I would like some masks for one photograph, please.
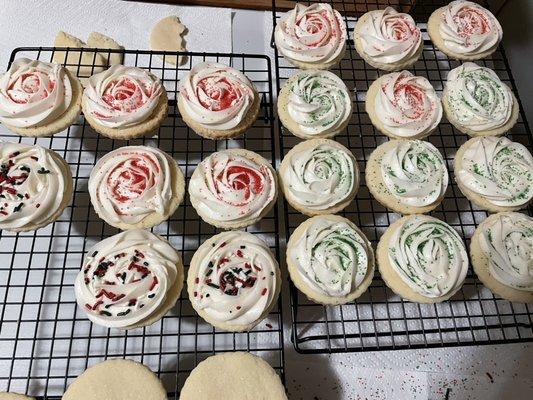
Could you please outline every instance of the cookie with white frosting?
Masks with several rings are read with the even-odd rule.
[[[283,14],[276,24],[274,35],[275,42],[277,49],[287,61],[301,69],[329,69],[340,62],[344,56],[346,49],[347,30],[341,14],[329,4],[323,3],[317,3],[307,6],[303,4],[297,3],[295,8]]]
[[[0,142],[0,229],[16,232],[31,231],[41,228],[53,222],[60,216],[71,200],[73,191],[73,184],[70,168],[64,159],[55,152],[37,145],[30,145],[19,143]]]
[[[184,277],[182,261],[178,253],[166,240],[146,230],[132,229],[115,235],[100,241],[88,251],[82,267],[75,280],[75,292],[78,305],[93,323],[107,327],[127,330],[151,325],[163,317],[174,305],[179,297],[183,284]]]
[[[281,287],[281,276],[277,261],[266,243],[257,236],[243,231],[228,231],[216,235],[205,241],[193,255],[187,277],[187,286],[189,297],[193,307],[202,318],[212,325],[220,329],[237,332],[249,331],[265,318],[276,303]]]
[[[447,119],[460,131],[471,136],[495,136],[504,134],[516,124],[519,114],[519,107],[518,102],[511,89],[504,83],[500,79],[494,71],[471,62],[466,62],[448,73],[447,81],[444,88],[442,102]]]
[[[261,156],[251,151],[243,149],[229,149],[213,153],[202,161],[194,171],[189,183],[188,189],[191,203],[201,218],[206,222],[217,227],[225,229],[238,229],[251,225],[263,218],[273,207],[277,198],[277,174],[269,162]]]
[[[441,120],[443,112],[441,102],[430,82],[424,77],[414,75],[408,71],[402,71],[384,75],[374,81],[368,89],[365,102],[365,108],[374,127],[384,134],[394,139],[420,139],[428,136],[436,129]]]
[[[0,76],[0,122],[10,130],[23,136],[39,137],[52,135],[66,129],[76,121],[81,112],[81,103],[83,89],[79,80],[69,71],[60,64],[51,63],[23,58],[14,61],[9,69]]]
[[[347,87],[339,77],[329,71],[313,70],[306,70],[293,75],[282,87],[278,97],[277,107],[279,117],[285,128],[295,135],[303,139],[324,138],[330,138],[340,133],[347,127],[350,120],[352,109],[352,100]]]
[[[428,22],[428,34],[436,47],[450,58],[460,60],[478,60],[489,56],[496,50],[503,36],[502,28],[498,20],[489,10],[474,2],[463,0],[456,0],[451,2],[446,6],[439,8],[432,13]]]
[[[468,270],[468,257],[464,242],[453,228],[439,219],[425,215],[409,215],[401,218],[389,226],[381,237],[377,249],[377,262],[381,276],[388,287],[401,297],[412,302],[423,303],[437,303],[450,299],[462,286]]]
[[[103,156],[96,164],[90,174],[88,188],[92,204],[97,214],[109,224],[123,230],[139,228],[149,228],[159,224],[170,217],[183,200],[185,191],[185,180],[182,172],[176,162],[171,156],[156,148],[145,146],[125,146],[112,151]]]
[[[287,400],[287,395],[278,374],[269,364],[260,357],[246,352],[229,352],[211,356],[197,365],[185,382],[180,394],[179,400],[210,400],[214,399],[235,400],[265,399],[272,400]],[[228,382],[238,382],[238,387],[228,386]]]
[[[397,12],[394,8],[388,7],[382,10],[373,10],[362,15],[358,20],[354,28],[353,38],[356,51],[367,63],[376,68],[388,71],[395,71],[410,67],[417,61],[423,51],[423,42],[421,32],[413,19],[409,14]]]
[[[494,293],[503,298],[514,302],[533,303],[533,218],[521,213],[513,212],[504,212],[491,215],[478,226],[471,240],[470,247],[470,254],[474,270],[480,281]]]
[[[449,179],[446,164],[438,149],[429,142],[418,140],[391,140],[380,145],[372,152],[366,165],[365,172],[366,184],[371,194],[384,206],[402,214],[416,214],[429,212],[436,208],[444,198]]]
[[[221,139],[239,136],[252,126],[259,116],[260,108],[260,97],[254,85],[242,72],[221,63],[205,62],[195,65],[191,70],[180,82],[180,91],[178,97],[178,107],[184,122],[199,135],[211,139]]]
[[[454,164],[455,179],[461,191],[468,199],[479,207],[492,212],[509,211],[515,211],[525,208],[533,199],[533,157],[527,148],[520,143],[514,142],[505,137],[477,137],[469,140],[460,147],[455,155]]]
[[[168,107],[168,100],[166,91],[159,78],[142,68],[122,65],[113,65],[112,67],[102,72],[92,75],[89,79],[83,93],[82,106],[85,118],[93,129],[104,136],[114,139],[126,140],[156,134],[159,127],[167,115]]]
[[[346,218],[335,215],[321,215],[310,218],[298,226],[292,234],[288,242],[286,259],[289,272],[292,281],[298,289],[314,302],[326,305],[345,304],[359,297],[367,290],[374,276],[374,255],[372,247],[367,238],[355,224]]]
[[[285,156],[279,168],[280,186],[289,204],[297,210],[309,216],[337,213],[349,205],[355,197],[359,187],[359,169],[355,158],[351,151],[339,143],[329,139],[312,139],[300,143],[291,149]]]

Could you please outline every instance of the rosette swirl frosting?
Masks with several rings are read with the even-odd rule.
[[[399,137],[409,138],[431,131],[436,128],[442,117],[442,105],[433,87],[426,78],[415,76],[407,71],[402,71],[385,75],[381,79],[381,87],[375,98],[375,104],[376,115],[388,131]]]
[[[189,73],[181,82],[180,93],[186,113],[197,122],[209,128],[220,130],[228,130],[236,127],[245,118],[253,103],[256,95],[253,85],[247,77],[239,71],[223,64],[203,62],[194,66]]]
[[[89,79],[83,95],[86,107],[91,116],[96,119],[99,124],[111,128],[121,128],[134,126],[140,124],[150,118],[156,108],[163,90],[162,84],[158,78],[147,71],[140,68],[121,65],[117,64],[105,71],[92,75]]]
[[[439,26],[439,32],[447,48],[456,53],[471,56],[475,56],[495,48],[501,40],[503,35],[502,27],[496,17],[488,10],[478,4],[470,1],[460,0],[456,0],[449,3],[444,9]]]
[[[496,219],[486,226],[480,237],[480,247],[489,261],[489,270],[491,275],[499,282],[509,287],[530,292],[533,292],[533,218],[519,213],[497,214]]]
[[[431,143],[417,140],[411,141],[396,141],[396,145],[385,153],[381,161],[381,172],[383,180],[389,192],[403,204],[420,207],[430,205],[443,196],[448,184],[448,172],[441,154]]]
[[[447,79],[445,100],[454,118],[460,125],[477,132],[495,129],[504,126],[511,118],[514,99],[510,88],[501,81],[494,71],[488,68],[479,66],[474,63],[468,62],[450,71]]]
[[[377,10],[368,12],[368,16],[361,25],[358,30],[358,34],[361,40],[363,50],[366,56],[376,62],[387,64],[396,63],[411,59],[416,55],[421,44],[421,32],[412,17],[405,13],[399,13],[390,6],[383,10]]]
[[[351,115],[351,99],[347,88],[343,81],[334,74],[328,71],[308,71],[298,74],[291,86],[288,104],[288,112],[291,117],[305,134],[314,135],[320,134],[326,131],[338,131]]]
[[[75,279],[75,291],[78,305],[86,312],[90,320],[100,325],[117,328],[128,328],[154,314],[163,304],[178,275],[177,265],[181,265],[180,257],[170,244],[148,231],[137,229],[122,232],[99,242],[89,250],[81,270]]]
[[[346,200],[354,191],[358,187],[359,181],[358,171],[355,159],[349,151],[334,142],[330,143],[317,140],[316,145],[308,146],[308,142],[304,142],[305,146],[300,150],[291,154],[287,166],[283,171],[283,179],[287,193],[294,201],[310,209],[319,210],[328,209]]]
[[[347,296],[358,288],[363,281],[370,267],[370,263],[373,257],[370,243],[346,220],[335,220],[322,216],[313,217],[312,222],[299,237],[299,239],[288,248],[288,255],[296,267],[304,282],[315,291],[324,295],[338,297]]]
[[[191,178],[189,185],[189,193],[195,207],[199,213],[220,221],[241,221],[260,217],[263,211],[272,201],[276,195],[276,179],[271,169],[266,163],[262,164],[249,157],[244,153],[231,150],[224,150],[212,154],[200,163]]]
[[[107,221],[117,223],[137,224],[148,216],[154,214],[164,215],[168,213],[171,200],[174,195],[172,177],[176,172],[172,171],[173,166],[169,160],[169,156],[159,149],[145,146],[127,146],[115,150],[107,154],[99,160],[91,172],[88,185],[92,203],[97,213]]]
[[[415,292],[429,298],[442,297],[459,289],[465,279],[468,268],[468,258],[464,243],[455,230],[447,224],[435,218],[424,215],[413,215],[405,219],[404,223],[393,232],[388,245],[388,257],[393,269],[406,284]]]
[[[71,103],[73,94],[71,82],[64,67],[59,64],[50,63],[22,58],[14,61],[9,70],[0,77],[0,122],[13,127],[23,128],[46,125],[56,120],[67,110]]]
[[[344,50],[347,34],[345,25],[339,12],[335,10],[328,4],[318,3],[307,6],[297,3],[294,9],[287,12],[279,20],[275,30],[275,42],[279,51],[290,60],[302,62],[319,64],[332,62],[338,58]]]
[[[211,318],[217,321],[222,321],[230,325],[248,325],[258,321],[273,302],[277,293],[278,265],[266,243],[251,233],[240,231],[228,231],[215,236],[199,248],[195,254],[193,260],[195,276],[188,278],[190,284],[194,278],[193,288],[189,290],[191,301],[196,308],[202,310]]]
[[[0,143],[0,229],[23,229],[28,226],[40,226],[57,213],[63,202],[68,184],[66,180],[71,178],[66,166],[59,156],[52,151],[37,145],[28,145],[16,143]]]
[[[529,202],[533,197],[533,157],[526,147],[519,143],[513,142],[504,137],[480,137],[472,139],[463,146],[467,146],[460,161],[460,169],[456,171],[456,178],[460,184],[481,196],[489,202],[498,206],[520,206]]]

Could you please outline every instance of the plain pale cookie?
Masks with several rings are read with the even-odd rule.
[[[35,398],[33,397],[29,397],[25,395],[11,392],[0,392],[0,400],[35,400]]]
[[[87,40],[87,46],[85,47],[118,50],[122,50],[125,48],[119,44],[113,39],[98,32],[91,32]],[[121,64],[123,61],[123,53],[113,53],[99,52],[98,54],[104,58],[106,62],[106,66],[109,65]]]
[[[61,400],[167,400],[167,396],[166,391],[158,377],[146,366],[135,361],[124,359],[112,359],[96,364],[89,368],[79,376],[72,382],[63,396]]]
[[[260,357],[244,352],[234,352],[212,356],[201,362],[191,373],[185,382],[180,395],[180,400],[287,400],[285,389],[279,377],[273,368]]]
[[[150,36],[150,49],[154,51],[158,51],[181,52],[186,51],[183,36],[188,29],[182,24],[177,16],[168,16],[157,22],[152,29]],[[186,60],[186,57],[182,55],[178,56],[170,55],[160,56],[167,62],[174,65],[183,65]]]

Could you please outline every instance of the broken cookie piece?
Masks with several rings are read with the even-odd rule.
[[[187,28],[182,24],[177,16],[168,16],[159,21],[152,29],[150,36],[150,48],[154,51],[173,51],[171,52],[185,51],[185,43],[183,36],[186,34]],[[187,58],[183,56],[172,56],[166,55],[164,58],[165,61],[174,65],[183,65]]]

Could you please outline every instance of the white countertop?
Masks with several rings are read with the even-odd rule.
[[[509,399],[517,400],[533,398],[533,346],[525,344],[417,350],[391,351],[326,355],[300,355],[295,352],[289,339],[290,315],[288,308],[288,293],[284,295],[285,334],[286,380],[291,400],[302,399],[339,400],[372,399],[440,399],[444,399],[450,387],[448,399],[477,399],[484,400]],[[128,48],[148,48],[148,30],[159,18],[176,13],[189,29],[187,50],[194,51],[245,52],[273,55],[270,45],[271,31],[271,16],[269,12],[215,9],[119,2],[106,0],[69,1],[36,0],[22,6],[20,0],[2,0],[0,6],[0,70],[5,69],[12,48],[23,46],[51,46],[57,30],[61,29],[85,39],[91,31],[99,31],[109,35]],[[84,23],[71,23],[81,17]]]

